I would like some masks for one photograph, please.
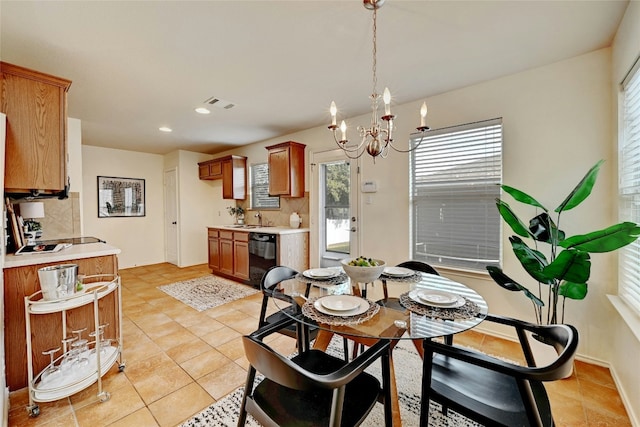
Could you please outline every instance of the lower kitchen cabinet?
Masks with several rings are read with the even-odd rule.
[[[249,280],[249,252],[248,233],[242,233],[234,232],[234,269],[233,273],[234,277],[244,280]]]
[[[220,261],[221,257],[220,255],[219,234],[218,230],[214,229],[208,229],[208,246],[209,244],[208,253],[208,264],[209,268],[213,271],[220,271]]]
[[[208,228],[209,258],[209,266],[214,274],[234,279],[243,282],[247,282],[249,278],[249,252],[248,245],[249,233],[213,228]]]
[[[249,232],[211,227],[208,231],[208,264],[213,274],[222,276],[255,286],[258,286],[261,275],[259,265],[255,265],[250,269],[250,263],[255,262],[256,254],[255,250],[250,256],[250,249]],[[274,228],[270,228],[276,232],[267,234],[278,236],[275,241],[276,253],[270,257],[271,263],[288,266],[301,272],[309,268],[309,230],[302,230],[294,232],[288,230],[281,232]],[[255,275],[259,277],[250,277],[250,270]],[[265,234],[264,230],[260,229],[259,234]],[[249,260],[253,257],[254,261]]]

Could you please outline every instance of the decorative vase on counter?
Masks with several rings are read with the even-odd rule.
[[[302,222],[302,221],[301,217],[296,213],[298,212],[293,212],[290,216],[290,227],[293,228],[299,228]]]

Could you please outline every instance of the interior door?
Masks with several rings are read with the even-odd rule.
[[[166,262],[179,266],[179,260],[178,245],[179,241],[178,228],[178,217],[177,180],[177,171],[175,168],[165,171],[164,176],[164,184],[165,222],[165,256]]]
[[[339,265],[341,259],[356,256],[360,253],[359,242],[359,192],[357,191],[359,178],[357,160],[347,159],[343,151],[338,149],[324,152],[312,153],[312,180],[315,191],[311,201],[313,216],[318,219],[317,226],[312,228],[317,230],[316,243],[311,251],[312,263],[321,267],[325,267]]]

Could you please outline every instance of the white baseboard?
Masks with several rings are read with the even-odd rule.
[[[621,386],[621,382],[617,373],[614,368],[610,368],[610,371],[619,394],[625,408],[628,416],[633,427],[640,427],[640,422],[639,418],[640,414],[637,414],[634,412],[634,408],[625,392],[623,387]]]

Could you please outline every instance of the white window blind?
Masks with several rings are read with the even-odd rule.
[[[280,200],[278,196],[269,197],[269,174],[268,163],[263,163],[259,164],[250,165],[250,200],[252,209],[276,209],[280,207]]]
[[[620,220],[640,223],[640,67],[640,58],[623,83],[622,129],[619,148],[619,212]],[[629,304],[636,312],[640,314],[640,242],[636,240],[631,244],[619,250],[619,296]]]
[[[417,149],[411,152],[412,259],[422,260],[432,265],[483,271],[487,265],[498,265],[500,260],[501,220],[494,200],[500,197],[500,188],[502,173],[502,118],[430,131]],[[421,138],[413,135],[411,143],[415,145]]]

